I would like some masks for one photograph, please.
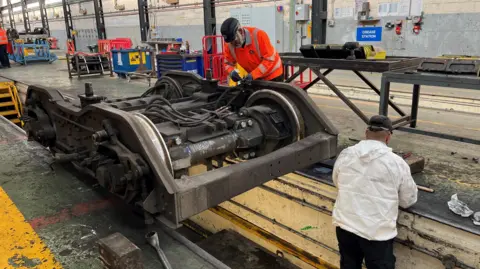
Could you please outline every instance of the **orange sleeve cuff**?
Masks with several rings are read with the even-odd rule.
[[[261,77],[262,75],[262,74],[258,68],[256,69],[255,70],[251,72],[252,78],[255,80]]]
[[[224,70],[228,73],[226,74],[230,74],[235,68],[227,64],[225,64],[224,66]]]

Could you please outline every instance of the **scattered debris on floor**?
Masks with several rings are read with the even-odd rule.
[[[474,225],[480,226],[480,211],[478,212],[476,212],[473,216],[473,221]]]
[[[456,214],[461,216],[463,217],[467,217],[471,216],[474,212],[469,208],[468,208],[467,204],[458,199],[458,195],[457,194],[453,194],[455,195],[452,195],[451,199],[448,203],[449,209]]]

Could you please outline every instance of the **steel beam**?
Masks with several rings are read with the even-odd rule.
[[[355,113],[367,124],[368,124],[369,119],[354,103],[350,101],[350,99],[346,96],[329,80],[318,70],[314,69],[311,70],[322,80],[324,84],[328,86],[342,101]]]
[[[70,4],[66,2],[68,1],[66,0],[62,0],[62,4],[64,13],[64,19],[65,21],[67,38],[71,40],[73,40],[73,42],[76,48],[76,42],[75,37],[72,33],[73,29],[73,25],[71,13]]]
[[[149,26],[148,4],[148,0],[138,0],[139,20],[141,36],[142,43],[148,40]]]
[[[3,29],[5,29],[3,18],[3,13],[4,7],[0,7],[0,27]]]
[[[305,138],[299,142],[294,143],[278,150],[271,154],[259,157],[255,161],[243,162],[230,166],[226,166],[215,170],[190,177],[189,180],[180,180],[175,183],[179,186],[179,191],[175,197],[178,210],[177,222],[182,221],[207,209],[217,205],[266,182],[272,179],[313,164],[321,160],[329,159],[336,155],[336,152],[331,152],[332,145],[336,147],[336,137],[323,133],[316,133]],[[291,152],[295,152],[294,156]]]
[[[103,7],[102,0],[93,0],[94,9],[95,15],[96,24],[98,37],[99,40],[104,39],[106,39],[106,29],[105,24]]]
[[[205,36],[216,35],[216,23],[215,8],[214,4],[212,0],[203,0],[203,4],[204,24],[204,28]]]
[[[420,85],[415,84],[413,87],[412,101],[411,112],[411,120],[410,127],[415,128],[417,124],[418,111],[420,95]]]
[[[366,84],[374,91],[380,96],[381,94],[380,90],[370,81],[358,71],[354,70],[353,72]],[[404,116],[407,114],[401,110],[397,105],[390,100],[388,100],[388,104],[398,113],[402,116]]]
[[[312,22],[311,35],[311,44],[326,44],[326,36],[327,14],[327,0],[312,0],[312,17],[311,24]]]
[[[10,25],[11,29],[15,29],[15,23],[13,15],[13,7],[11,3],[11,0],[7,0],[8,12],[9,19],[10,21]]]
[[[29,33],[31,32],[30,25],[29,17],[27,9],[27,0],[21,0],[22,12],[24,23],[25,33]]]
[[[45,0],[39,0],[39,6],[41,18],[42,26],[46,31],[48,36],[50,36],[50,33],[48,19],[45,3]]]

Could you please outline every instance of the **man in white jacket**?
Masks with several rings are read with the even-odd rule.
[[[347,148],[340,153],[335,163],[333,171],[333,181],[338,190],[338,194],[333,212],[333,224],[335,225],[341,258],[341,269],[360,269],[364,258],[367,269],[395,269],[395,257],[393,253],[393,240],[397,234],[396,222],[398,215],[398,206],[406,208],[417,202],[417,187],[411,175],[410,169],[407,163],[387,146],[391,138],[393,129],[391,120],[385,116],[378,115],[371,118],[366,133],[366,139],[353,146]]]

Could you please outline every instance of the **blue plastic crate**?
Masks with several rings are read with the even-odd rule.
[[[141,57],[143,63],[146,70],[152,70],[152,54],[149,50],[143,49],[114,49],[111,51],[112,55],[112,60],[113,72],[119,74],[123,74],[136,71],[140,65],[140,52],[142,53]]]
[[[156,56],[157,64],[157,77],[160,78],[162,74],[168,71],[173,70],[185,71],[195,73],[203,77],[204,76],[203,67],[203,59],[201,54],[160,54]]]

